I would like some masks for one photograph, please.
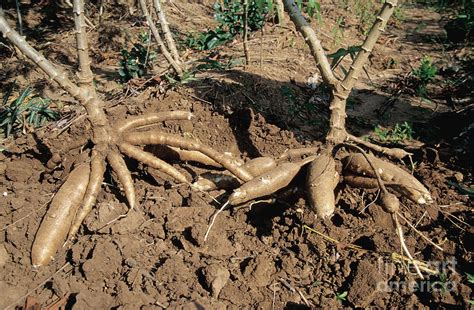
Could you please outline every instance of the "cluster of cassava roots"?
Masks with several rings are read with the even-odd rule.
[[[336,169],[335,153],[342,147],[356,151],[343,158],[343,181],[354,187],[380,189],[379,204],[392,215],[403,250],[409,258],[413,260],[403,240],[403,233],[397,218],[400,214],[398,196],[404,196],[419,204],[431,202],[431,197],[427,189],[409,173],[395,165],[364,152],[357,144],[393,158],[402,158],[409,154],[403,150],[385,148],[367,142],[348,133],[345,129],[345,109],[346,101],[380,33],[384,31],[387,21],[397,4],[396,0],[385,0],[381,10],[344,79],[336,77],[315,33],[309,26],[293,0],[283,0],[285,9],[310,48],[324,82],[330,87],[332,94],[330,105],[330,130],[326,138],[326,147],[317,154],[316,148],[289,150],[276,160],[265,157],[253,159],[244,163],[229,155],[217,151],[195,140],[157,130],[139,131],[139,127],[154,125],[166,120],[188,120],[193,118],[191,113],[184,111],[174,111],[131,117],[114,124],[109,122],[104,111],[104,104],[95,91],[88,50],[83,0],[74,0],[73,9],[78,58],[77,84],[71,81],[63,70],[54,65],[27,43],[7,22],[0,7],[0,31],[27,57],[84,106],[93,132],[91,139],[93,146],[86,162],[76,163],[75,167],[54,197],[38,231],[32,249],[32,264],[38,266],[49,263],[66,240],[73,239],[84,219],[92,209],[101,188],[107,161],[114,171],[124,191],[130,208],[134,208],[137,200],[131,175],[123,159],[125,155],[149,166],[158,169],[172,177],[178,182],[189,184],[192,189],[203,191],[219,188],[234,190],[227,200],[229,205],[239,205],[257,198],[270,195],[287,186],[303,166],[307,166],[307,199],[313,211],[321,218],[330,218],[336,207],[334,189],[341,179]],[[165,40],[161,40],[161,35],[148,11],[145,0],[140,0],[142,11],[163,54],[178,75],[184,71],[158,0],[154,0],[154,5]],[[142,145],[160,145],[163,151],[174,152],[180,160],[197,162],[210,166],[224,168],[226,173],[205,173],[194,183],[168,163],[142,149]]]

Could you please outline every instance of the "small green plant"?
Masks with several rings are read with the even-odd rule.
[[[474,284],[474,275],[469,273],[465,272],[465,274],[467,278],[468,283],[470,284]]]
[[[378,140],[383,142],[396,143],[403,141],[409,140],[413,139],[413,130],[410,125],[406,122],[401,124],[397,123],[392,129],[385,129],[379,126],[374,128],[374,132]]]
[[[361,50],[361,46],[351,46],[346,49],[344,48],[339,48],[335,53],[331,54],[328,55],[329,58],[332,58],[331,67],[334,70],[342,61],[345,57],[349,55],[352,60],[354,60],[357,53]],[[341,69],[345,75],[347,74],[347,70],[345,68],[341,67]]]
[[[421,62],[419,67],[413,70],[412,73],[415,79],[415,85],[416,83],[415,90],[416,94],[421,97],[427,97],[427,85],[434,80],[438,70],[436,66],[432,62],[431,58],[428,56],[424,56]]]
[[[214,3],[215,19],[219,24],[217,28],[203,32],[196,33],[188,35],[183,43],[190,48],[198,50],[210,50],[219,46],[231,40],[237,35],[243,32],[244,24],[243,18],[244,14],[244,7],[241,0],[225,0]],[[275,8],[273,0],[249,0],[247,11],[247,22],[249,31],[255,31],[261,29],[264,25],[268,16],[274,16],[274,12]],[[299,7],[311,17],[316,17],[321,23],[320,4],[315,0],[310,0],[306,1],[298,0],[296,2]]]
[[[320,7],[320,3],[315,0],[301,1],[303,0],[296,0],[296,3],[301,11],[305,12],[308,16],[312,18],[315,16],[319,23],[323,22],[322,21],[322,18],[320,12],[321,8]]]
[[[244,7],[240,0],[226,0],[214,3],[215,16],[215,20],[219,22],[219,25],[216,29],[190,35],[186,38],[185,43],[188,47],[199,50],[210,50],[229,41],[237,35],[243,32],[243,14]],[[248,27],[251,32],[262,28],[265,22],[267,14],[273,7],[272,0],[259,0],[257,1],[249,1],[247,16],[248,22]]]
[[[119,74],[123,82],[127,82],[132,79],[142,77],[145,75],[151,61],[155,59],[157,55],[153,52],[150,52],[148,46],[150,42],[150,38],[148,33],[143,32],[139,34],[139,42],[134,44],[131,50],[122,49],[121,52],[122,59],[119,62]]]
[[[347,291],[343,291],[345,292],[337,293],[336,291],[335,296],[336,300],[339,300],[337,301],[342,302],[347,301],[347,297],[348,293]]]
[[[43,125],[50,120],[57,120],[59,117],[59,113],[49,108],[51,100],[32,95],[32,89],[28,87],[21,92],[17,98],[8,103],[16,85],[13,83],[3,97],[2,106],[0,112],[0,127],[4,135],[7,137],[12,133],[17,131],[27,126],[31,126],[37,128]]]
[[[362,34],[366,35],[370,29],[371,25],[374,23],[376,15],[376,9],[374,6],[373,1],[369,0],[356,0],[354,4],[354,14],[358,17],[359,21],[358,26],[359,30]]]
[[[443,273],[439,274],[439,280],[435,281],[431,284],[432,289],[434,290],[438,290],[443,294],[445,294],[447,292],[448,286],[448,278],[446,273]]]
[[[333,40],[333,46],[339,46],[343,37],[343,32],[342,27],[345,23],[345,21],[344,17],[340,16],[339,16],[336,21],[336,24],[332,27],[331,32],[331,33]]]

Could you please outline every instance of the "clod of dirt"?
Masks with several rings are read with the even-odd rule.
[[[3,162],[1,163],[0,164],[0,175],[5,173],[7,166],[7,164]]]
[[[254,283],[258,287],[262,287],[266,286],[270,284],[272,280],[271,276],[276,272],[275,265],[272,257],[268,255],[260,255],[250,261],[244,272],[244,276],[247,278],[250,283]]]
[[[24,158],[23,160],[17,160],[11,161],[7,164],[5,172],[6,177],[11,181],[16,182],[25,182],[29,180],[33,177],[36,177],[30,181],[38,181],[39,177],[42,167],[38,162],[37,166],[33,160]]]
[[[214,298],[218,298],[219,293],[228,281],[230,276],[230,272],[225,268],[218,264],[213,264],[206,267],[202,271],[205,278],[206,283],[208,287],[211,291],[211,293]]]
[[[82,269],[86,279],[91,282],[108,281],[106,280],[114,274],[118,270],[121,265],[122,260],[121,255],[116,245],[114,245],[110,240],[104,240],[98,243],[94,248],[92,258],[88,260],[82,265]]]
[[[0,267],[2,267],[7,263],[9,259],[9,255],[4,245],[4,243],[3,243],[1,244],[0,245]]]
[[[358,263],[353,280],[350,286],[348,295],[351,302],[357,307],[365,308],[382,292],[377,288],[384,287],[387,281],[384,275],[378,270],[377,265],[372,262],[368,260],[363,260]]]

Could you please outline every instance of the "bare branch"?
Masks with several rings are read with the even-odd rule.
[[[334,88],[338,82],[334,75],[332,71],[328,60],[323,49],[320,41],[316,35],[314,31],[306,21],[304,17],[301,13],[296,3],[292,0],[283,0],[285,8],[296,27],[298,31],[302,34],[309,47],[314,58],[317,66],[321,73],[323,79],[325,83]]]
[[[245,64],[247,67],[250,63],[250,59],[247,41],[248,41],[248,0],[242,0],[243,4],[244,15],[243,16],[243,45],[246,63]]]
[[[20,36],[16,31],[12,29],[5,19],[3,10],[0,7],[0,32],[7,38],[24,54],[44,71],[50,78],[56,82],[76,99],[82,97],[79,87],[70,80],[68,78],[63,70],[58,68],[49,61],[41,54],[25,41],[24,37]],[[81,98],[81,103],[86,103]]]
[[[367,60],[375,44],[381,33],[385,31],[385,27],[397,4],[397,0],[387,0],[384,4],[372,27],[367,36],[361,48],[342,83],[341,84],[341,94],[337,91],[335,92],[335,96],[342,96],[342,99],[345,99],[357,80],[360,72]]]
[[[158,16],[159,20],[165,39],[170,50],[172,56],[177,63],[180,64],[181,62],[175,43],[168,25],[170,24],[167,21],[166,16],[162,10],[160,0],[154,0],[154,2],[155,10]]]
[[[180,75],[184,72],[183,71],[177,62],[175,61],[166,47],[156,26],[147,8],[145,0],[139,0],[140,4],[143,14],[146,18],[148,24],[159,46],[161,52],[176,72],[179,76]]]

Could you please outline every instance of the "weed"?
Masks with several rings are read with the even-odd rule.
[[[346,49],[344,48],[339,48],[335,53],[331,54],[328,55],[329,58],[332,58],[331,67],[333,70],[341,63],[344,58],[348,55],[350,56],[352,60],[354,60],[357,53],[361,50],[361,46],[351,46]],[[344,68],[340,67],[344,72],[344,74],[347,74],[347,72]]]
[[[437,67],[433,64],[429,56],[424,56],[419,67],[413,70],[412,73],[415,79],[415,85],[416,83],[415,90],[416,94],[421,97],[427,97],[427,91],[426,86],[432,81],[433,81],[438,71]]]
[[[335,296],[336,300],[339,300],[337,301],[342,302],[347,301],[347,297],[348,293],[347,291],[343,291],[345,292],[337,293],[336,291]]]
[[[319,23],[323,22],[322,21],[322,18],[320,12],[320,3],[319,3],[315,0],[309,0],[304,2],[304,4],[302,0],[296,0],[296,2],[301,12],[302,11],[309,15],[308,16],[312,18],[315,16]]]
[[[446,274],[447,273],[442,273],[440,274],[439,275],[439,280],[432,283],[431,286],[433,290],[439,290],[443,295],[447,292],[448,286],[448,278]]]
[[[404,10],[403,3],[395,7],[393,14],[394,15],[392,15],[395,21],[396,22],[400,23],[406,20],[406,16]]]
[[[59,113],[49,108],[50,100],[36,96],[32,96],[32,89],[28,87],[21,92],[18,97],[9,103],[12,94],[16,86],[14,82],[4,95],[2,105],[2,109],[0,113],[0,127],[7,138],[12,133],[27,126],[31,126],[37,128],[43,125],[50,120],[55,120],[59,118]]]
[[[179,79],[178,79],[171,75],[167,74],[164,75],[165,80],[172,86],[183,85],[187,84],[193,81],[196,81],[197,79],[195,76],[195,72],[191,71],[186,71],[181,75]]]
[[[466,274],[468,283],[473,284],[474,284],[474,275],[466,272],[464,273]]]
[[[188,35],[185,41],[185,44],[192,49],[203,50],[209,50],[214,48],[227,42],[243,31],[243,6],[240,1],[232,0],[225,0],[221,2],[219,1],[214,4],[215,16],[215,20],[219,22],[219,26],[214,30]],[[272,5],[270,0],[261,0],[257,1],[249,1],[247,16],[248,27],[251,32],[262,28],[265,22],[267,14]]]
[[[374,132],[377,137],[379,141],[383,142],[396,143],[403,141],[409,140],[413,139],[413,130],[410,125],[406,122],[400,124],[396,123],[393,129],[385,129],[379,126],[374,128]]]
[[[122,58],[119,62],[119,74],[123,82],[126,82],[132,79],[142,77],[145,75],[150,62],[156,58],[156,53],[149,51],[150,38],[148,33],[141,32],[139,36],[139,42],[134,44],[130,51],[122,48],[121,53]]]
[[[333,40],[333,46],[339,46],[343,37],[343,33],[342,26],[345,25],[345,19],[341,16],[337,18],[336,23],[333,27],[331,31],[332,36]]]

